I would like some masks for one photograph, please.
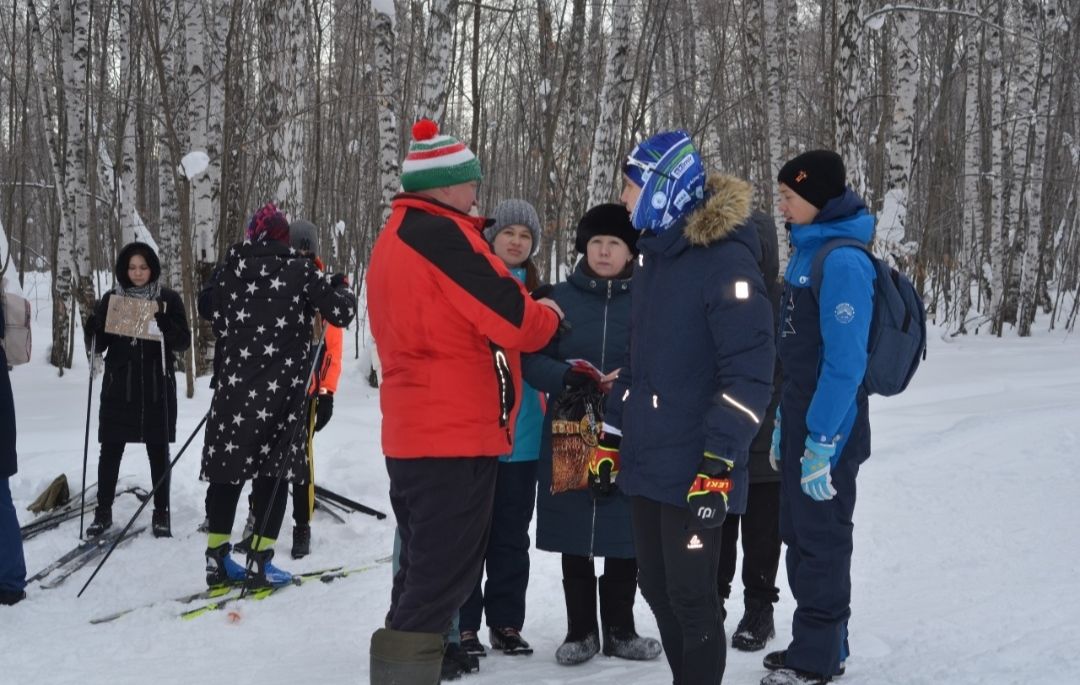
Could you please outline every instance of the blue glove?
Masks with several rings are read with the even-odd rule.
[[[774,427],[772,432],[771,443],[771,448],[769,456],[769,461],[773,470],[778,472],[780,468],[779,462],[781,461],[782,455],[780,448],[781,432],[781,419],[780,408],[778,405],[775,415]]]
[[[836,443],[819,443],[808,436],[805,442],[805,450],[804,455],[801,459],[801,488],[805,494],[817,501],[824,501],[832,499],[836,493],[831,481],[831,461],[836,451]]]

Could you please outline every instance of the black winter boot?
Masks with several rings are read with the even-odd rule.
[[[246,579],[246,569],[230,556],[231,547],[227,542],[216,548],[207,548],[205,553],[206,563],[206,580],[208,587],[213,588],[228,585],[240,584]]]
[[[786,654],[786,649],[767,653],[763,660],[763,666],[770,671],[780,670],[785,668]],[[843,676],[846,671],[846,665],[844,661],[840,661],[837,670],[833,677],[836,678]]]
[[[99,507],[95,509],[94,521],[86,528],[86,536],[89,538],[97,537],[111,527],[113,523],[111,507],[107,508]]]
[[[563,643],[556,649],[556,660],[561,665],[574,665],[586,662],[600,651],[597,617],[596,578],[587,579],[563,579],[564,595],[567,609],[568,631]]]
[[[437,633],[414,633],[383,628],[375,631],[371,639],[370,652],[370,685],[437,685],[440,681],[443,658],[443,636]]]
[[[449,680],[457,679],[463,674],[479,671],[479,662],[478,658],[467,653],[460,643],[448,642],[444,651],[442,663],[442,680]]]
[[[304,524],[305,525],[294,524],[292,534],[292,542],[291,555],[293,559],[298,559],[302,558],[310,553],[310,535],[311,537],[310,525]]]
[[[271,562],[274,555],[273,547],[259,551],[249,551],[248,556],[248,567],[250,571],[247,580],[248,587],[255,588],[278,587],[292,583],[292,574],[275,566]]]
[[[628,580],[613,580],[604,575],[599,580],[600,612],[603,631],[603,655],[632,660],[653,660],[663,652],[659,640],[639,636],[636,632],[633,614],[633,607],[636,590],[636,582]]]
[[[531,655],[533,650],[527,641],[522,638],[520,633],[516,628],[510,627],[503,627],[499,628],[491,628],[489,634],[492,650],[501,650],[504,654],[513,656],[524,655]]]
[[[152,532],[155,538],[171,538],[171,518],[169,510],[160,510],[155,508],[152,515]]]
[[[735,631],[732,638],[732,647],[738,650],[749,652],[758,651],[764,648],[766,644],[775,634],[772,603],[762,600],[746,598],[744,614]]]

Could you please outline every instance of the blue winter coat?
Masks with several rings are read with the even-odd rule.
[[[14,475],[17,471],[16,440],[16,429],[13,394],[10,381],[7,358],[2,346],[0,346],[0,478],[6,478]],[[2,292],[0,292],[0,339],[4,334],[4,317]]]
[[[848,188],[845,194],[828,202],[810,225],[792,225],[791,238],[795,250],[785,273],[784,319],[780,331],[785,380],[781,410],[784,429],[785,454],[801,453],[806,434],[821,442],[839,441],[835,459],[839,459],[858,419],[865,424],[865,393],[860,391],[867,363],[867,342],[873,307],[875,270],[864,252],[856,248],[839,248],[830,253],[823,263],[818,302],[812,302],[810,275],[815,254],[824,243],[834,238],[851,238],[867,243],[873,238],[875,223],[858,196]],[[855,431],[866,437],[860,460],[869,454],[869,429]],[[809,320],[797,310],[816,305],[817,310]]]
[[[524,381],[521,386],[521,399],[518,412],[516,417],[512,452],[499,458],[503,462],[517,462],[534,461],[538,459],[541,447],[541,427],[544,420],[544,408],[542,404],[540,392]],[[511,272],[520,282],[524,282],[526,273],[525,268],[510,268]]]
[[[748,448],[761,424],[770,401],[774,362],[773,313],[759,265],[761,251],[759,235],[750,219],[751,188],[745,181],[723,175],[708,180],[706,199],[687,218],[659,235],[645,235],[637,242],[641,253],[633,281],[630,358],[608,400],[605,423],[622,430],[620,487],[624,492],[675,506],[687,507],[686,496],[706,451],[733,462],[733,487],[728,504],[730,513],[743,514],[746,500]]]
[[[590,276],[584,272],[585,259],[581,259],[568,281],[555,286],[552,297],[563,310],[572,328],[558,336],[540,353],[523,356],[523,375],[528,382],[549,394],[549,410],[563,390],[563,377],[569,367],[566,359],[585,359],[606,373],[618,368],[625,358],[629,336],[631,279],[604,279]],[[552,495],[550,490],[552,477],[551,414],[550,410],[544,421],[538,480],[536,545],[539,549],[575,555],[626,558],[635,557],[628,498],[619,491],[608,497],[594,498],[589,491],[574,491]],[[621,473],[616,482],[621,483]]]

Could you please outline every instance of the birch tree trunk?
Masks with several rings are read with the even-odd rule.
[[[395,29],[393,17],[375,8],[373,26],[375,42],[375,61],[379,85],[378,104],[379,160],[379,183],[381,190],[381,220],[384,225],[390,215],[392,199],[400,187],[398,142],[399,134],[396,113],[397,108],[395,83],[393,71],[393,55],[395,43]]]
[[[185,64],[185,82],[188,95],[187,103],[187,135],[190,148],[188,152],[202,151],[208,154],[209,86],[207,75],[207,22],[203,12],[203,0],[183,0],[182,5]],[[204,171],[188,178],[191,190],[191,205],[192,227],[195,244],[194,253],[199,262],[205,262],[216,254],[214,235],[215,231],[211,179]]]
[[[1007,80],[1002,58],[1002,33],[1000,28],[1005,17],[1004,0],[997,0],[994,21],[988,28],[988,60],[991,66],[992,113],[991,117],[992,155],[992,203],[989,254],[991,300],[989,312],[993,320],[992,333],[1000,336],[1003,328],[1002,321],[1006,282],[1005,273],[1005,249],[1003,238],[1005,228],[1004,175],[1005,170],[1004,157],[1004,118],[1007,99]]]
[[[427,38],[425,42],[426,49],[423,65],[423,78],[416,113],[417,118],[427,117],[443,126],[446,112],[447,91],[451,75],[450,71],[453,36],[457,16],[458,0],[434,0],[428,17]]]
[[[779,187],[772,179],[785,162],[789,151],[786,144],[787,119],[787,54],[790,48],[787,33],[786,5],[783,0],[763,0],[763,19],[767,45],[771,46],[766,52],[767,133],[768,141],[768,173],[766,177],[769,190],[759,199],[762,205],[768,202],[778,234],[780,273],[784,274],[789,258],[789,248],[784,227],[785,220],[779,209]]]
[[[860,141],[861,119],[859,110],[861,73],[859,64],[863,27],[860,15],[860,0],[835,0],[838,14],[838,50],[837,54],[838,88],[834,118],[837,151],[843,159],[847,170],[848,184],[866,200],[865,165]]]
[[[629,66],[630,58],[630,27],[632,15],[632,2],[628,0],[613,0],[613,28],[609,45],[603,83],[600,96],[600,113],[593,141],[588,189],[588,207],[614,200],[617,195],[619,148],[622,108],[630,93],[632,82]]]
[[[885,199],[879,220],[877,237],[883,243],[881,247],[887,254],[898,255],[907,251],[903,246],[906,239],[905,227],[908,210],[908,194],[914,143],[914,122],[919,80],[918,47],[919,33],[919,15],[915,12],[898,11],[889,15],[895,30],[896,50],[896,91],[888,156],[889,161]]]
[[[964,143],[965,147],[964,178],[963,226],[960,232],[960,245],[957,255],[956,283],[954,289],[958,299],[954,312],[956,313],[957,333],[967,334],[966,319],[971,307],[972,268],[981,252],[977,247],[986,229],[983,208],[983,185],[981,140],[980,93],[981,74],[980,63],[980,38],[983,33],[982,28],[969,24],[965,36],[965,90]],[[965,10],[978,15],[980,0],[965,0]]]
[[[1041,284],[1038,277],[1043,259],[1040,246],[1044,223],[1043,204],[1044,174],[1049,106],[1050,72],[1046,40],[1048,40],[1040,4],[1034,0],[1029,0],[1023,5],[1025,31],[1032,37],[1039,36],[1038,42],[1025,44],[1024,49],[1038,65],[1035,71],[1035,93],[1029,111],[1018,111],[1018,117],[1027,119],[1027,127],[1031,133],[1029,163],[1024,171],[1025,177],[1024,205],[1027,216],[1023,225],[1026,232],[1023,246],[1017,322],[1019,336],[1026,337],[1031,335]],[[1030,144],[1026,138],[1017,142],[1026,148]]]
[[[135,206],[136,170],[136,135],[134,111],[135,105],[132,95],[134,91],[134,80],[132,76],[132,55],[138,53],[139,45],[131,42],[132,18],[131,0],[119,0],[117,7],[119,18],[119,67],[120,79],[118,85],[123,95],[117,106],[118,123],[117,130],[121,133],[120,155],[120,174],[114,174],[114,200],[118,214],[121,243],[126,244],[136,240],[145,228]]]

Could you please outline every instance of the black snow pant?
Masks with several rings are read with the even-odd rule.
[[[484,457],[385,459],[390,481],[390,498],[401,538],[400,568],[394,577],[387,623],[390,629],[398,631],[445,634],[453,617],[472,592],[479,577],[490,533],[498,460],[493,456]]]
[[[719,570],[717,582],[721,602],[730,596],[731,584],[735,574],[740,526],[742,530],[742,578],[744,589],[744,599],[776,604],[779,598],[779,590],[775,584],[781,552],[781,542],[779,528],[780,486],[778,482],[753,483],[749,486],[746,512],[741,515],[728,515],[724,522]]]
[[[258,536],[265,517],[265,527],[262,531],[262,537],[276,540],[279,535],[287,501],[288,483],[280,482],[272,502],[271,497],[275,482],[275,478],[262,477],[254,479],[252,486],[252,511],[254,515],[254,533]],[[208,488],[207,499],[207,512],[210,533],[231,535],[236,509],[244,484],[211,483]]]
[[[726,644],[716,583],[723,528],[692,530],[688,524],[691,519],[689,510],[634,495],[632,499],[633,528],[641,591],[654,613],[665,654],[672,672],[674,685],[718,685],[722,680],[726,662]]]
[[[530,541],[528,533],[536,499],[538,461],[498,462],[491,530],[484,560],[487,576],[486,585],[480,573],[471,594],[460,610],[460,630],[479,631],[482,614],[486,614],[487,625],[494,628],[511,627],[521,631],[525,617],[525,601],[530,569],[529,551]]]
[[[113,505],[119,474],[119,470],[126,443],[122,442],[102,442],[98,466],[98,508],[108,511]],[[168,511],[170,506],[170,484],[168,476],[169,456],[169,443],[147,443],[146,448],[149,459],[152,483],[156,484],[165,475],[166,480],[154,495],[154,508],[159,511]]]

